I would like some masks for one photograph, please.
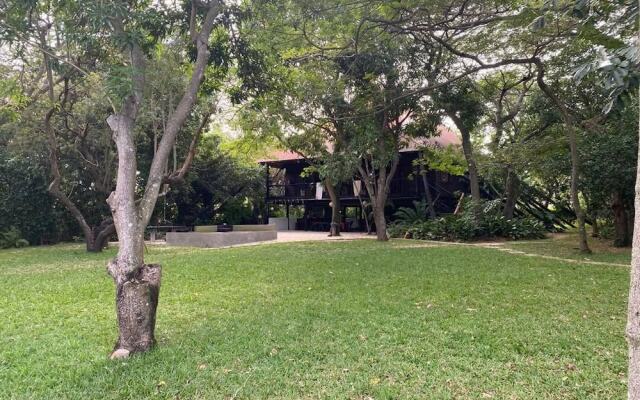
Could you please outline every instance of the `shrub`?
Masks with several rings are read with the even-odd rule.
[[[458,215],[450,215],[431,220],[427,219],[407,221],[403,218],[389,225],[389,233],[391,237],[409,238],[423,240],[469,241],[469,240],[502,237],[515,240],[544,238],[546,232],[544,224],[531,218],[519,218],[507,219],[501,215],[499,201],[490,201],[479,204],[480,213],[476,216],[472,202],[467,202],[463,212]]]
[[[413,201],[414,208],[406,207],[399,207],[398,211],[394,215],[399,223],[406,224],[411,224],[420,222],[424,221],[428,219],[427,205],[426,201]]]
[[[15,227],[11,227],[8,231],[0,232],[0,248],[17,248],[29,246],[29,242],[23,238],[19,230]]]

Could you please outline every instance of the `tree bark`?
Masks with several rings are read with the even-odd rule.
[[[371,166],[369,169],[373,173],[369,173],[360,165],[359,171],[368,193],[370,199],[374,217],[374,222],[376,226],[376,236],[378,241],[389,241],[386,228],[386,218],[384,213],[392,179],[395,175],[399,162],[399,152],[396,151],[394,155],[388,170],[383,167],[376,171]]]
[[[506,177],[505,182],[505,202],[503,210],[503,216],[507,219],[513,219],[517,202],[518,194],[518,187],[519,181],[517,175],[513,171],[511,167],[507,167]]]
[[[388,241],[389,239],[387,232],[387,226],[386,219],[384,211],[384,204],[380,205],[379,204],[373,207],[374,219],[376,227],[376,237],[378,241]]]
[[[113,224],[112,220],[109,219],[104,221],[98,226],[92,229],[92,235],[91,240],[86,240],[87,250],[89,252],[100,252],[106,248],[108,243],[109,238],[116,233],[115,225]]]
[[[622,195],[619,191],[615,191],[613,195],[612,208],[614,219],[615,236],[614,241],[614,247],[625,247],[631,245],[631,239],[628,227],[628,215]]]
[[[117,257],[108,263],[108,271],[114,281],[116,288],[116,305],[119,333],[112,356],[123,350],[131,353],[147,351],[155,344],[154,331],[161,276],[161,269],[159,265],[149,266],[144,265],[143,251],[144,247],[143,235],[144,231],[140,229],[140,219],[135,200],[136,170],[136,156],[133,135],[132,118],[121,114],[115,114],[108,119],[118,150],[118,168],[116,189],[108,198],[119,240]],[[129,99],[133,103],[137,100]]]
[[[119,335],[113,350],[125,349],[132,353],[147,351],[156,344],[154,333],[155,329],[156,313],[160,289],[161,269],[160,265],[144,265],[138,269],[135,278],[121,282],[116,282],[116,294],[117,316],[119,328]]]
[[[341,236],[341,204],[339,195],[336,191],[336,189],[332,182],[328,178],[324,180],[325,189],[326,188],[330,198],[332,211],[332,218],[331,222],[329,235],[330,237],[337,236]]]
[[[632,255],[630,277],[630,287],[628,305],[628,316],[626,330],[626,334],[628,345],[628,400],[640,400],[640,212],[636,211],[634,217],[634,227],[632,247]],[[635,193],[635,210],[640,210],[640,168],[637,168],[636,174]],[[639,161],[640,159],[640,146],[639,148]]]

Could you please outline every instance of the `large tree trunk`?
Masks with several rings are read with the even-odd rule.
[[[622,195],[619,191],[615,191],[613,195],[612,209],[614,218],[615,237],[614,242],[614,246],[619,247],[625,247],[631,245],[631,239],[628,227],[628,215]]]
[[[384,213],[391,183],[397,169],[399,162],[399,153],[395,153],[389,169],[381,168],[377,171],[377,176],[373,173],[367,173],[367,170],[361,166],[359,168],[360,175],[367,189],[373,212],[377,240],[382,241],[388,241],[386,218]],[[368,171],[374,171],[374,168],[368,167]]]
[[[119,334],[114,350],[125,349],[131,353],[147,351],[157,343],[154,336],[156,315],[160,288],[161,270],[160,265],[144,265],[137,269],[137,274],[134,279],[126,280],[122,282],[116,282],[116,303]]]
[[[374,218],[376,230],[376,236],[377,240],[382,241],[388,241],[389,239],[387,232],[387,227],[386,218],[384,212],[384,201],[382,205],[378,204],[373,207]]]
[[[392,166],[389,173],[383,169],[378,172],[378,176],[374,182],[362,168],[360,172],[362,177],[369,177],[363,180],[367,189],[373,213],[373,217],[376,229],[376,236],[379,241],[386,241],[389,239],[386,231],[386,218],[384,213],[390,185],[391,181],[391,177],[395,174],[398,162],[398,157],[396,157],[392,164]]]
[[[503,212],[503,216],[507,219],[513,219],[518,196],[518,187],[519,181],[517,176],[513,171],[511,167],[507,167],[506,177],[505,184],[505,202]]]
[[[336,191],[336,189],[332,182],[325,178],[324,184],[331,200],[332,216],[329,235],[330,237],[337,236],[341,236],[340,225],[341,227],[341,204],[339,195]]]
[[[632,256],[630,276],[630,287],[628,307],[628,317],[626,329],[626,335],[628,343],[628,359],[629,363],[628,370],[628,400],[640,400],[640,212],[636,211],[634,218],[634,227],[632,249]],[[635,210],[640,210],[640,168],[637,168],[635,190]],[[639,161],[640,159],[640,146],[639,148]]]
[[[111,208],[114,223],[119,240],[117,257],[108,263],[108,271],[114,281],[116,289],[116,306],[118,321],[119,336],[112,354],[112,358],[125,357],[132,353],[148,351],[155,343],[154,331],[162,268],[158,265],[144,265],[144,242],[143,235],[146,222],[141,220],[135,199],[136,175],[136,155],[133,134],[132,118],[121,114],[115,114],[108,119],[118,151],[118,167],[116,188],[107,201]],[[129,100],[133,103],[137,102],[136,98]]]

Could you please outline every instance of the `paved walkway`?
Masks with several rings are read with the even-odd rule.
[[[375,239],[376,235],[367,235],[366,233],[358,232],[342,232],[340,237],[329,237],[327,232],[303,231],[278,231],[277,240],[255,242],[235,245],[231,246],[215,247],[209,249],[216,249],[234,247],[260,245],[278,243],[302,242],[311,241],[327,241],[369,239]],[[145,245],[150,246],[166,246],[166,242],[163,240],[157,240],[155,241],[145,241]],[[117,241],[109,244],[117,245]]]
[[[278,231],[277,240],[271,242],[284,243],[306,241],[317,241],[340,240],[372,239],[375,239],[375,235],[367,235],[366,233],[356,232],[342,232],[340,237],[329,237],[327,232],[297,231]]]

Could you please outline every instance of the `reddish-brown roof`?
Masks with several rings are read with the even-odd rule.
[[[422,148],[431,146],[444,147],[451,145],[457,146],[461,144],[461,141],[457,133],[444,125],[440,125],[438,128],[439,135],[428,138],[410,138],[405,145],[400,151],[405,152],[417,151]],[[304,157],[298,153],[287,150],[274,150],[264,159],[258,160],[259,163],[296,160],[304,159]]]

